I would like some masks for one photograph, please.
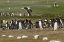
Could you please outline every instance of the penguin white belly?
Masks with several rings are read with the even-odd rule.
[[[61,19],[60,20],[60,21],[63,28],[63,23]]]
[[[29,14],[28,15],[29,17]]]
[[[58,29],[58,25],[56,21],[54,24],[54,31],[56,31]]]
[[[20,21],[19,24],[19,29],[22,29],[22,26]]]
[[[17,25],[17,20],[16,23]]]
[[[42,23],[43,22],[39,21],[39,27],[42,28]]]
[[[6,27],[7,29],[7,25],[6,23]]]

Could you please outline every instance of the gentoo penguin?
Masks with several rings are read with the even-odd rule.
[[[32,9],[29,7],[22,7],[24,8],[20,8],[26,10],[28,14],[28,16],[31,16]]]
[[[19,29],[22,29],[22,24],[23,23],[19,22]]]
[[[54,24],[54,30],[55,32],[58,28],[58,26],[57,19]]]
[[[39,28],[43,28],[42,25],[42,21],[43,20],[39,19]]]

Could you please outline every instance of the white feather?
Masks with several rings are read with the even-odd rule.
[[[2,37],[6,36],[7,35],[2,35]]]
[[[27,38],[29,37],[24,35],[20,38]]]
[[[15,37],[12,35],[7,36],[10,38]]]
[[[46,37],[44,37],[43,40],[48,40],[48,38]]]
[[[17,36],[17,39],[21,39],[21,36]]]
[[[50,40],[52,41],[48,41],[51,42],[61,42],[57,40]]]
[[[38,39],[39,37],[39,35],[34,35],[34,39]]]

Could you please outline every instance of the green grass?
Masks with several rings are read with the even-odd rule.
[[[64,14],[64,1],[63,0],[60,1],[60,0],[48,0],[49,2],[47,3],[47,1],[46,0],[10,0],[10,2],[8,3],[7,0],[0,0],[0,12],[14,12],[14,13],[24,13],[25,11],[21,10],[22,7],[24,7],[24,6],[30,6],[32,9],[33,11],[32,14],[45,14],[45,13],[50,13],[50,14]],[[59,4],[59,8],[58,9],[53,7],[53,3],[56,1]],[[41,7],[41,6],[39,6],[38,7],[36,5],[51,5],[51,7],[49,8],[43,6]],[[8,9],[10,7],[11,9],[10,10]],[[32,1],[34,2],[32,3]],[[39,8],[38,8],[39,7]]]
[[[32,15],[35,14],[39,15],[38,16],[34,16],[29,18],[33,20],[33,19],[36,20],[34,19],[39,19],[39,18],[43,19],[47,16],[46,15],[49,15],[47,17],[49,18],[54,17],[57,17],[57,15],[62,15],[63,18],[64,14],[64,0],[59,1],[61,0],[48,0],[48,2],[47,4],[47,0],[9,0],[11,2],[7,2],[8,0],[0,0],[0,12],[12,12],[16,14],[23,13],[21,14],[26,13],[25,10],[20,9],[25,6],[30,6],[33,11],[32,10]],[[1,17],[0,16],[0,20],[4,19],[9,20],[16,18],[28,18],[30,17],[17,17],[19,16],[15,17],[17,16],[13,17],[8,17],[10,16],[4,17],[5,16]],[[57,8],[56,9],[53,5],[55,1],[58,3],[59,7]],[[10,6],[11,9],[10,10],[8,9]],[[40,15],[42,16],[39,16]],[[55,16],[53,16],[53,15],[54,15]]]

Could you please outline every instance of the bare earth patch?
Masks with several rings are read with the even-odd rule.
[[[25,39],[25,40],[28,40],[28,42],[30,42],[34,40],[35,41],[34,39],[34,35],[39,35],[39,39],[37,39],[36,41],[40,42],[43,41],[42,39],[43,37],[48,37],[48,40],[43,42],[49,42],[50,40],[59,40],[63,42],[64,41],[63,39],[64,39],[64,28],[61,29],[58,29],[57,31],[53,31],[53,29],[51,28],[42,29],[42,30],[40,29],[33,28],[33,29],[27,29],[27,30],[26,29],[22,29],[22,30],[2,30],[0,29],[0,40],[17,40],[17,36],[27,35],[28,36],[28,39]],[[14,37],[11,38],[8,37],[9,35],[13,35]],[[2,35],[6,35],[5,37],[2,37]],[[21,40],[25,41],[22,38]],[[28,39],[29,39],[29,40]],[[12,41],[11,41],[12,42]]]

